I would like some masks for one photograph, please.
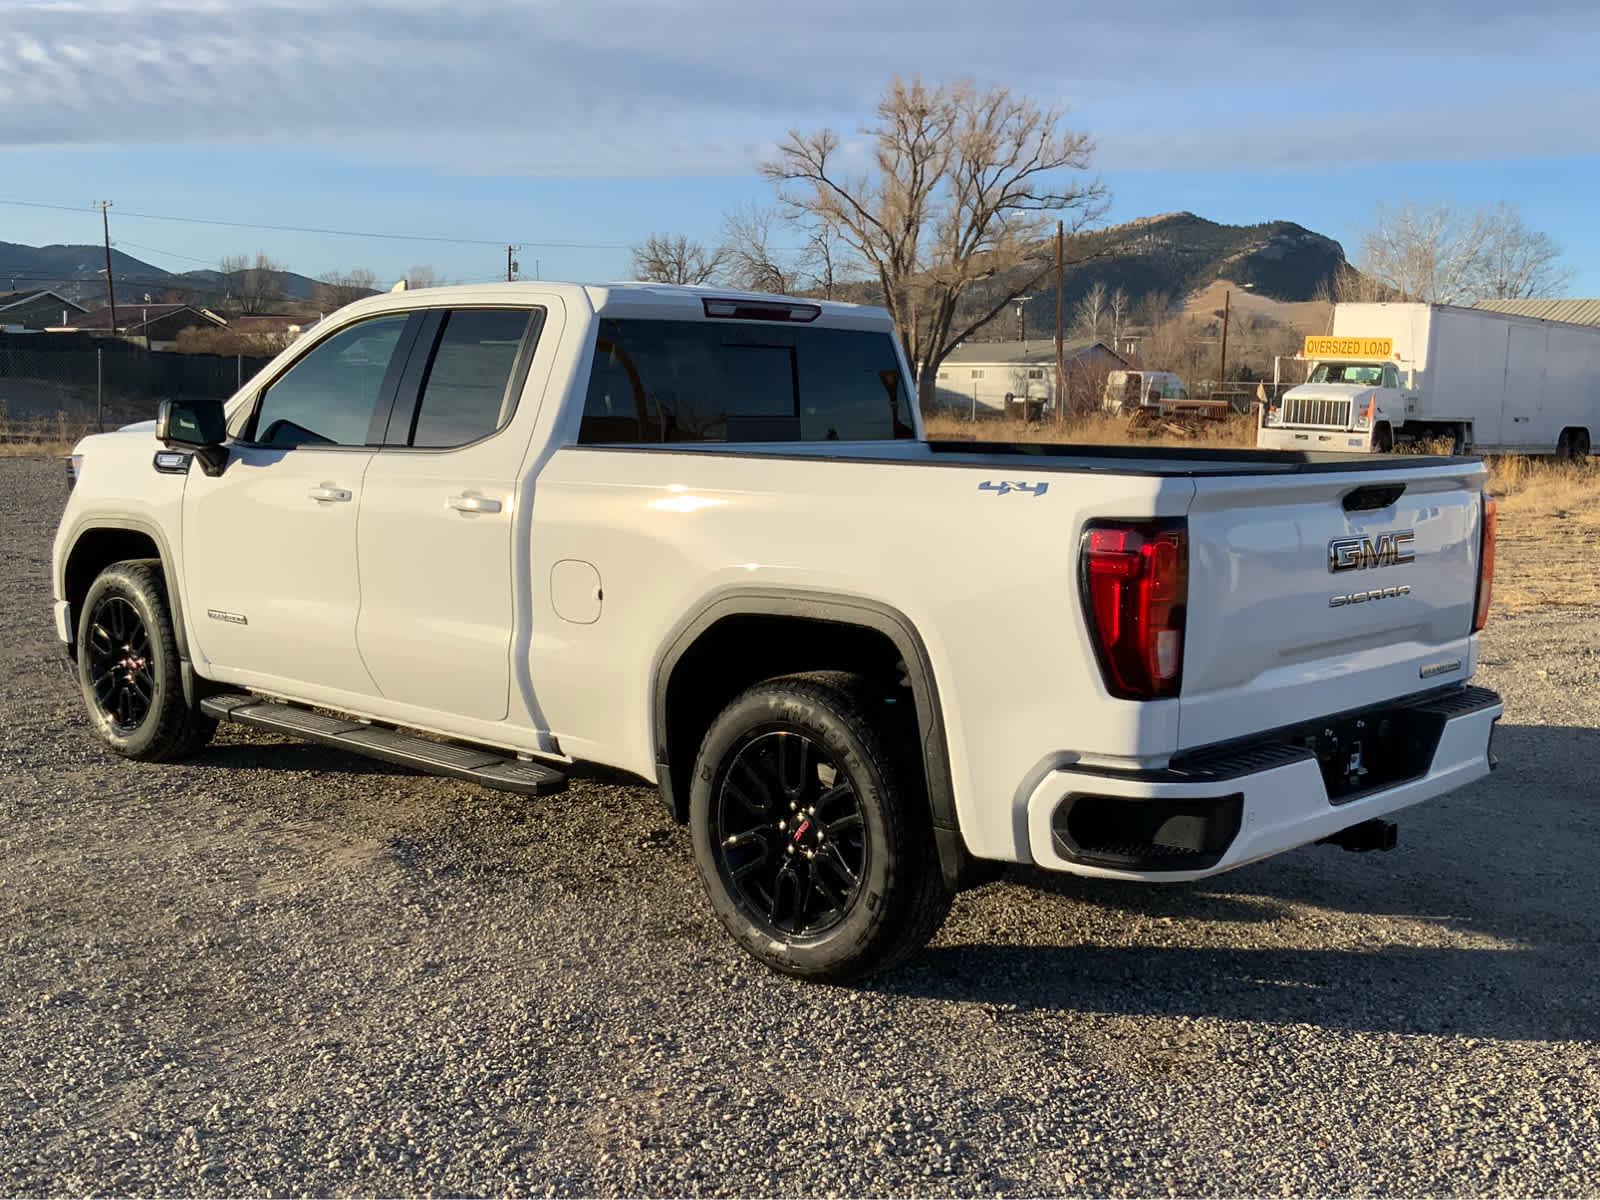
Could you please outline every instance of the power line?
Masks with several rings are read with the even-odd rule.
[[[131,241],[124,238],[119,238],[116,243],[117,247],[129,246],[167,257],[198,263],[215,268],[214,260],[199,258]]]
[[[119,211],[119,217],[275,232],[311,234],[322,236],[347,237],[385,240],[502,247],[507,243],[500,239],[479,239],[417,234],[418,235],[253,223],[187,216]],[[522,245],[561,249],[622,250],[630,247],[623,244],[561,242],[526,242]],[[81,206],[66,205],[0,198],[0,205],[45,209],[57,211],[82,212]]]

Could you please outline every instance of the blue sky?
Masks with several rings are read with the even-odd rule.
[[[1479,206],[1507,200],[1562,248],[1574,295],[1600,295],[1600,7],[1591,0],[1470,0],[1407,4],[1353,0],[1296,13],[1274,4],[1154,0],[1129,7],[1022,0],[992,7],[907,0],[493,0],[430,4],[393,0],[0,0],[0,202],[0,228],[0,240],[36,244],[98,240],[97,199],[113,199],[112,236],[121,250],[176,271],[259,249],[306,275],[365,266],[386,281],[423,262],[455,280],[503,274],[506,241],[519,243],[523,277],[604,279],[628,276],[628,245],[657,230],[713,240],[728,210],[772,195],[754,167],[788,129],[834,128],[852,137],[893,73],[1007,83],[1043,102],[1070,105],[1069,124],[1095,136],[1094,169],[1111,190],[1110,221],[1186,209],[1223,222],[1289,219],[1341,240],[1352,254],[1377,201]],[[309,234],[151,219],[151,215],[449,239],[434,242]]]

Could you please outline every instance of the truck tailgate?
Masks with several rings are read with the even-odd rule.
[[[1450,460],[1440,465],[1273,477],[1198,477],[1188,519],[1190,546],[1189,599],[1179,727],[1179,749],[1189,749],[1363,707],[1465,680],[1474,668],[1472,630],[1481,548],[1483,466],[1478,460]]]

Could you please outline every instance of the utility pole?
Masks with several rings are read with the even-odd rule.
[[[514,281],[516,277],[516,273],[519,267],[513,256],[516,251],[520,250],[520,246],[507,245],[506,249],[507,255],[507,273],[506,277],[508,282]]]
[[[1064,422],[1065,394],[1063,351],[1062,297],[1063,281],[1063,221],[1058,220],[1056,235],[1056,305],[1055,348],[1056,360],[1055,393],[1056,420],[1059,425]]]
[[[111,256],[109,241],[108,210],[114,202],[104,201],[94,205],[102,211],[108,296],[111,325],[111,332],[114,337],[118,331]]]
[[[1224,384],[1225,377],[1228,331],[1231,295],[1231,290],[1227,290],[1225,296],[1224,311],[1222,321],[1222,325],[1219,366],[1217,383],[1219,388]]]

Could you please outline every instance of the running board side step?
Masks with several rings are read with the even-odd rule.
[[[253,695],[226,694],[202,698],[200,710],[213,719],[245,725],[342,749],[424,772],[454,777],[493,789],[538,796],[564,791],[568,782],[566,775],[554,767],[509,756],[503,752],[459,743],[442,743],[358,721],[327,716],[293,704],[264,700]]]

